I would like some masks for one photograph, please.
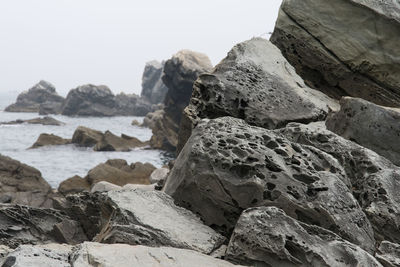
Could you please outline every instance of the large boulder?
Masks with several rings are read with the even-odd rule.
[[[85,179],[77,175],[74,176],[65,180],[61,182],[58,188],[58,190],[61,194],[66,195],[78,193],[84,191],[89,191],[91,186],[89,182]]]
[[[178,135],[183,109],[188,105],[192,92],[194,82],[200,74],[210,72],[212,68],[212,64],[207,56],[203,54],[187,50],[184,50],[179,52],[166,62],[164,68],[164,74],[161,79],[168,88],[168,92],[163,103],[165,104],[164,113],[157,122],[155,122],[152,128],[153,135],[150,142],[151,146],[155,148],[173,151],[175,150],[178,143]]]
[[[230,116],[242,119],[251,125],[272,129],[285,126],[289,122],[307,122],[324,120],[330,110],[339,108],[337,102],[318,91],[307,87],[302,80],[276,47],[267,40],[260,38],[254,38],[248,41],[238,44],[229,52],[227,57],[216,66],[211,74],[201,75],[194,84],[193,94],[189,106],[185,109],[181,125],[179,141],[178,152],[182,149],[186,141],[190,137],[191,131],[202,118],[215,118],[223,116]]]
[[[41,147],[45,146],[64,145],[71,144],[71,139],[65,139],[56,135],[52,134],[50,134],[42,133],[38,138],[34,144],[30,147],[32,149]]]
[[[146,99],[142,98],[135,94],[127,94],[121,93],[115,96],[116,108],[117,112],[113,115],[126,116],[144,116],[148,113],[152,111],[152,104]]]
[[[363,99],[347,97],[345,97],[340,101],[341,107],[339,112],[333,113],[329,116],[326,122],[327,128],[345,138],[353,141],[361,145],[374,151],[390,160],[397,165],[400,165],[400,110],[376,105]]]
[[[22,93],[17,97],[17,102],[7,107],[4,111],[13,112],[39,112],[41,105],[55,105],[61,108],[64,98],[58,95],[54,86],[48,82],[43,80],[28,90]],[[60,112],[60,110],[54,110],[55,115]]]
[[[147,145],[149,143],[140,141],[139,139],[122,134],[121,137],[115,135],[111,132],[110,131],[106,131],[103,135],[99,142],[95,145],[94,150],[95,151],[121,151],[125,152],[130,151],[135,148],[143,147]]]
[[[381,105],[400,106],[400,49],[397,38],[400,34],[400,7],[397,1],[335,0],[285,0],[282,4],[271,41],[280,48],[283,54],[310,86],[314,87],[333,97],[339,98],[344,95],[348,95],[362,98]]]
[[[99,142],[100,142],[104,134],[100,131],[94,130],[86,127],[80,126],[75,130],[75,131],[72,138],[72,143],[79,145],[77,146],[88,147],[94,146]]]
[[[319,227],[310,225],[297,221],[286,215],[284,211],[275,207],[262,207],[245,210],[242,214],[235,228],[228,247],[226,258],[235,262],[253,266],[311,266],[315,267],[326,266],[382,266],[374,257],[359,247],[342,239],[330,231],[324,229]]]
[[[308,224],[320,226],[333,231],[345,239],[356,244],[369,251],[373,250],[375,243],[372,227],[352,194],[350,181],[339,162],[330,155],[318,149],[292,142],[271,130],[250,126],[242,120],[230,117],[223,117],[212,120],[205,120],[195,128],[192,135],[177,159],[163,189],[175,199],[177,203],[200,215],[207,225],[213,225],[214,228],[227,235],[231,232],[242,211],[248,207],[261,206],[275,206],[281,208],[290,216]]]
[[[142,86],[141,97],[147,100],[152,104],[156,104],[164,102],[165,96],[168,90],[168,89],[164,84],[161,78],[163,73],[164,62],[161,63],[157,61],[151,61],[146,63],[142,78]]]

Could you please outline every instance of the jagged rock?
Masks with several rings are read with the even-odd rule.
[[[238,44],[229,52],[227,57],[216,66],[211,74],[201,75],[194,84],[193,93],[189,106],[184,110],[179,139],[178,152],[182,149],[190,135],[192,130],[200,119],[207,118],[212,119],[224,116],[230,116],[242,119],[252,125],[270,129],[279,128],[290,122],[307,122],[324,120],[330,109],[338,109],[337,102],[318,91],[310,88],[304,84],[303,80],[299,77],[278,49],[267,40],[260,38],[254,38],[248,41]]]
[[[134,148],[143,147],[149,144],[147,143],[149,142],[141,142],[139,139],[122,134],[120,138],[109,131],[106,131],[102,136],[102,137],[99,142],[95,145],[94,150],[95,151],[123,151],[125,152],[130,151]]]
[[[353,194],[366,214],[374,229],[376,240],[388,240],[394,242],[400,242],[400,234],[398,230],[400,227],[400,198],[398,193],[400,189],[400,168],[396,166],[389,161],[370,150],[360,146],[337,135],[332,132],[325,129],[325,125],[320,123],[305,125],[296,123],[292,123],[278,131],[286,138],[294,142],[314,147],[325,152],[336,158],[343,167],[350,181]]]
[[[164,113],[161,118],[154,123],[152,129],[153,135],[150,141],[151,146],[154,148],[174,151],[178,143],[178,135],[183,109],[188,105],[192,92],[193,84],[194,82],[200,74],[210,72],[212,68],[212,64],[207,56],[203,54],[187,50],[181,50],[165,63],[164,68],[164,74],[162,78],[163,82],[168,88],[168,92],[165,98],[164,105],[165,103]]]
[[[400,245],[398,244],[391,243],[387,241],[383,241],[380,245],[375,256],[380,262],[384,267],[396,267],[400,266]]]
[[[151,174],[149,178],[151,184],[159,183],[159,182],[163,183],[166,179],[170,170],[167,168],[160,168],[155,170],[151,173]]]
[[[71,144],[71,139],[65,139],[61,137],[51,134],[41,133],[36,142],[30,147],[32,149],[41,147],[46,146],[60,145],[64,145]]]
[[[338,161],[331,156],[318,149],[291,142],[273,131],[262,128],[249,126],[242,120],[230,117],[224,117],[213,120],[205,120],[195,128],[191,137],[177,159],[163,189],[174,198],[177,203],[200,215],[207,225],[211,225],[227,236],[231,232],[242,210],[253,206],[275,206],[283,209],[290,216],[303,222],[330,229],[345,239],[356,244],[369,251],[373,250],[375,243],[371,226],[351,192],[349,179]]]
[[[381,105],[400,106],[400,61],[399,57],[400,51],[397,37],[400,33],[400,7],[397,1],[376,1],[354,0],[347,1],[337,0],[284,0],[279,15],[271,41],[279,47],[284,55],[309,85],[337,98],[344,95],[359,97]]]
[[[99,131],[88,128],[87,127],[79,126],[75,131],[72,138],[72,143],[76,144],[83,147],[88,147],[96,145],[102,139],[103,133]]]
[[[327,128],[345,138],[353,141],[361,145],[374,151],[390,160],[397,165],[400,165],[400,114],[400,110],[386,108],[358,98],[345,97],[340,101],[341,107],[340,111],[331,114],[326,121]]]
[[[1,204],[0,207],[0,229],[2,233],[0,240],[1,244],[14,248],[21,244],[42,244],[54,242],[73,244],[77,244],[87,240],[87,238],[82,229],[79,222],[72,219],[68,216],[62,213],[52,209],[42,209],[25,206]]]
[[[58,188],[58,190],[61,194],[65,195],[78,193],[84,191],[88,191],[90,190],[90,186],[89,182],[85,179],[77,175],[74,176],[62,182],[61,182]]]
[[[26,120],[18,120],[7,122],[0,122],[0,124],[10,125],[27,123],[28,124],[40,124],[45,125],[60,126],[65,124],[51,117],[45,116],[47,117],[42,117]]]
[[[161,63],[157,61],[151,61],[146,63],[142,78],[142,88],[141,97],[149,101],[150,103],[155,104],[161,103],[164,101],[166,93],[167,93],[168,89],[164,84],[161,79],[163,72],[164,62]]]
[[[122,187],[105,181],[101,181],[93,185],[90,191],[91,193],[102,192],[107,192],[113,190],[121,190],[122,188]]]
[[[41,105],[47,105],[52,104],[59,105],[63,104],[64,98],[58,95],[54,86],[48,82],[42,80],[37,84],[28,90],[22,93],[17,97],[17,102],[7,107],[4,111],[11,112],[39,112]],[[58,111],[54,113],[60,113]]]
[[[310,225],[297,221],[286,215],[284,211],[275,207],[260,207],[246,210],[243,212],[235,228],[228,247],[226,258],[235,262],[246,265],[257,266],[313,266],[317,267],[324,266],[382,266],[375,258],[359,247],[351,243],[344,240],[332,232],[319,227]]]

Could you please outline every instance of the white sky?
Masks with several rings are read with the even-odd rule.
[[[160,60],[167,59],[181,49],[189,49],[205,53],[209,56],[215,66],[236,43],[273,31],[274,26],[281,0],[204,0],[200,1],[178,0],[0,0],[0,92],[21,91],[28,89],[40,80],[44,79],[54,84],[60,94],[65,95],[67,91],[79,85],[90,83],[108,85],[114,92],[141,93],[141,77],[145,62],[155,59]]]

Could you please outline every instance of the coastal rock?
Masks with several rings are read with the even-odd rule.
[[[90,183],[85,179],[77,175],[74,176],[62,182],[61,182],[58,188],[58,190],[61,194],[65,195],[78,193],[84,191],[89,191],[90,189]]]
[[[101,141],[103,134],[101,131],[94,130],[86,127],[80,126],[75,130],[75,131],[72,138],[72,143],[76,144],[83,147],[89,147],[94,146],[99,142]]]
[[[90,191],[91,193],[102,192],[107,192],[113,190],[121,190],[122,188],[122,187],[105,181],[101,181],[93,185]]]
[[[115,96],[116,107],[117,111],[114,115],[125,116],[146,116],[146,114],[152,111],[152,104],[148,101],[147,100],[142,98],[135,94],[127,94],[121,93]]]
[[[142,78],[142,88],[141,97],[147,100],[152,104],[156,104],[164,102],[165,96],[168,90],[168,89],[164,84],[161,78],[163,73],[164,62],[161,63],[157,61],[151,61],[146,63]]]
[[[400,106],[400,65],[398,39],[400,32],[400,7],[397,1],[333,0],[285,0],[282,4],[274,32],[271,37],[271,41],[279,47],[283,54],[296,69],[297,73],[311,86],[320,90],[333,97],[338,98],[344,95],[362,98],[377,104],[397,107]]]
[[[391,243],[387,241],[383,241],[380,245],[377,252],[376,257],[384,267],[396,267],[400,266],[400,245],[398,244]]]
[[[369,251],[373,251],[375,242],[371,225],[351,192],[349,179],[338,161],[327,153],[315,148],[291,142],[273,131],[249,125],[242,120],[230,117],[224,117],[212,120],[205,120],[195,128],[192,135],[177,159],[163,189],[175,199],[176,203],[200,215],[204,222],[225,235],[229,235],[241,213],[246,208],[258,206],[275,206],[281,208],[290,216],[303,222],[332,230],[343,238]]]
[[[54,103],[56,105],[60,105],[64,102],[64,98],[58,95],[54,86],[48,82],[43,80],[28,90],[18,95],[16,103],[9,106],[4,111],[11,112],[39,112],[40,108],[42,104]],[[60,113],[58,111],[54,113]]]
[[[257,266],[313,266],[317,267],[324,266],[382,266],[374,257],[355,245],[342,239],[332,232],[319,227],[310,225],[297,221],[286,215],[284,211],[275,207],[261,207],[244,210],[235,228],[228,247],[226,258],[232,261],[246,265]]]
[[[170,170],[167,168],[160,168],[155,170],[151,173],[149,180],[150,179],[150,184],[161,183],[159,182],[163,183],[166,179]]]
[[[161,124],[165,113],[163,109],[148,113],[144,119],[143,120],[142,127],[147,127],[153,129],[162,127],[162,125],[157,125],[156,127],[156,123],[159,124]]]
[[[141,126],[141,123],[137,120],[136,119],[132,121],[131,125],[134,126]]]
[[[139,139],[122,134],[120,138],[109,131],[106,131],[102,136],[102,137],[99,142],[95,145],[94,150],[95,151],[120,151],[125,152],[130,151],[135,148],[142,147],[143,147],[149,144],[146,142],[141,142]]]
[[[400,114],[400,110],[392,109],[379,106],[365,100],[357,98],[344,97],[340,102],[341,106],[340,111],[331,114],[326,121],[327,129],[328,129],[345,138],[353,141],[361,145],[374,151],[390,160],[396,165],[400,165]]]
[[[172,151],[174,151],[178,143],[178,135],[183,109],[188,105],[192,92],[194,82],[200,74],[210,72],[212,68],[211,62],[207,56],[200,53],[187,50],[181,50],[165,63],[164,68],[164,74],[161,79],[168,88],[168,92],[165,98],[164,105],[165,103],[164,113],[161,119],[155,122],[152,128],[153,135],[150,141],[150,145],[154,148]]]
[[[71,139],[65,139],[60,137],[53,134],[51,134],[41,133],[36,142],[30,147],[32,149],[41,147],[46,146],[60,145],[64,145],[71,144]]]
[[[248,124],[270,129],[283,127],[289,122],[307,122],[324,120],[330,110],[339,108],[337,102],[318,91],[310,88],[304,84],[303,80],[296,74],[295,70],[282,55],[278,48],[277,48],[267,40],[260,38],[254,38],[237,45],[229,52],[227,57],[216,66],[211,74],[204,74],[199,77],[194,84],[192,97],[189,106],[185,109],[181,125],[178,152],[182,149],[192,130],[200,119],[207,118],[212,119],[224,116],[231,116],[245,120]]]
[[[55,119],[51,117],[45,116],[47,117],[41,117],[32,119],[24,120],[18,120],[7,122],[0,122],[0,124],[9,125],[24,124],[22,123],[33,124],[37,124],[46,125],[59,126],[64,125],[64,123]]]
[[[39,108],[39,115],[59,114],[61,114],[64,102],[45,102],[41,104]]]

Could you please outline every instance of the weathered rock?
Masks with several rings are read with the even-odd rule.
[[[71,139],[65,139],[61,137],[51,134],[41,133],[36,142],[30,147],[32,149],[41,147],[45,146],[64,145],[71,144]]]
[[[344,97],[340,102],[341,106],[340,111],[331,114],[326,121],[327,128],[345,138],[353,141],[361,145],[374,151],[390,160],[397,165],[400,165],[400,110],[391,109],[376,105],[370,102],[357,98]]]
[[[106,192],[114,190],[121,190],[122,188],[122,187],[105,181],[101,181],[93,185],[90,191],[91,193],[102,192]]]
[[[27,123],[28,124],[39,124],[46,125],[59,126],[64,125],[64,123],[55,119],[51,117],[45,116],[47,117],[42,117],[26,120],[18,120],[7,122],[0,122],[0,124],[11,125]]]
[[[141,98],[137,95],[133,94],[127,94],[121,93],[115,96],[116,107],[117,111],[116,111],[115,115],[126,116],[144,116],[148,113],[152,111],[152,104],[148,101],[145,99]]]
[[[75,131],[72,138],[72,143],[76,144],[83,147],[88,147],[96,145],[97,143],[101,141],[103,134],[102,132],[85,127],[81,126],[79,126]]]
[[[205,120],[195,128],[191,137],[177,159],[163,190],[174,198],[177,203],[200,215],[207,225],[212,225],[221,232],[227,235],[231,232],[242,210],[253,206],[274,206],[284,209],[287,214],[300,221],[332,230],[345,239],[359,245],[369,251],[373,250],[374,240],[372,228],[350,190],[350,182],[339,162],[329,155],[318,149],[294,143],[268,129],[250,126],[242,120],[230,117],[224,117],[213,120]]]
[[[225,238],[217,233],[209,227],[204,225],[199,218],[189,211],[175,205],[173,199],[165,193],[158,191],[146,191],[138,189],[130,191],[110,191],[105,194],[101,210],[105,210],[108,206],[112,211],[103,212],[102,216],[107,223],[96,237],[95,241],[106,243],[122,243],[134,245],[161,246],[168,246],[195,250],[206,254],[210,254],[224,242]]]
[[[376,259],[365,251],[351,243],[344,240],[332,232],[319,227],[306,224],[295,220],[284,213],[284,211],[275,207],[260,207],[246,210],[242,214],[236,226],[230,241],[227,251],[227,259],[231,260],[235,262],[253,266],[313,266],[317,267],[324,266],[382,266]]]
[[[154,170],[151,174],[149,178],[151,184],[162,182],[163,183],[166,179],[170,170],[167,168],[161,168]]]
[[[350,181],[353,194],[360,204],[364,212],[374,228],[375,236],[376,240],[388,240],[396,243],[400,242],[400,235],[398,230],[400,227],[400,198],[398,193],[400,189],[400,168],[396,166],[389,161],[370,150],[360,146],[337,135],[332,132],[325,129],[324,123],[315,123],[307,125],[293,123],[278,131],[285,136],[284,137],[294,142],[314,147],[331,155],[337,159],[343,167]]]
[[[153,129],[156,127],[162,127],[160,126],[156,126],[156,123],[160,124],[165,113],[163,109],[162,109],[152,112],[148,113],[144,119],[143,120],[142,127],[147,127]]]
[[[141,123],[137,120],[136,119],[132,121],[131,125],[134,126],[141,126]]]
[[[1,233],[0,240],[1,244],[14,248],[21,244],[42,244],[54,242],[73,244],[77,244],[87,240],[87,238],[82,229],[79,222],[72,219],[68,216],[55,210],[49,209],[42,209],[25,206],[1,204],[0,207],[0,229]]]
[[[149,142],[141,142],[139,139],[122,134],[120,138],[109,131],[106,131],[102,136],[102,137],[99,142],[95,145],[94,150],[97,151],[123,151],[125,152],[130,151],[134,148],[143,147],[149,144],[147,143]]]
[[[162,78],[163,82],[168,88],[168,92],[165,98],[164,105],[165,103],[164,113],[161,119],[154,123],[152,129],[153,135],[150,142],[151,146],[155,148],[173,151],[175,150],[178,143],[178,135],[183,109],[188,105],[192,92],[194,82],[200,74],[210,72],[212,68],[211,62],[207,56],[203,54],[187,50],[184,50],[179,52],[166,62],[164,66],[164,74]]]
[[[140,184],[127,184],[123,186],[121,190],[137,190],[135,189],[146,191],[151,191],[158,190],[157,184],[144,185]]]
[[[41,104],[39,108],[39,115],[59,114],[61,114],[64,102],[45,102]]]
[[[397,37],[400,33],[400,7],[397,1],[335,0],[284,0],[279,15],[271,41],[279,47],[284,55],[302,77],[312,86],[334,97],[346,95],[363,98],[378,104],[400,107],[400,61],[399,57],[400,51]]]
[[[28,90],[22,93],[17,97],[17,102],[7,107],[4,111],[13,112],[39,112],[41,104],[45,104],[52,103],[59,105],[64,102],[64,98],[58,95],[54,86],[48,82],[42,80],[37,84]]]
[[[90,190],[90,186],[89,182],[85,179],[79,176],[76,175],[62,182],[61,182],[58,188],[58,190],[61,194],[65,195],[78,193],[84,191],[88,191]]]
[[[181,125],[178,152],[182,149],[190,135],[192,130],[200,119],[207,118],[212,119],[224,116],[230,116],[242,119],[251,125],[271,129],[283,127],[289,122],[307,122],[324,120],[330,109],[338,109],[338,103],[317,90],[307,87],[278,49],[267,40],[260,38],[254,38],[237,45],[229,52],[227,57],[216,66],[211,74],[201,75],[194,84],[193,93],[189,106],[185,109]]]
[[[141,97],[144,98],[153,104],[156,104],[164,102],[165,96],[168,90],[168,89],[164,84],[161,78],[163,73],[164,62],[161,63],[157,61],[151,61],[146,63],[142,78],[142,86]]]
[[[391,243],[387,241],[383,241],[380,245],[375,256],[380,262],[384,267],[396,267],[400,266],[400,245],[398,244]]]

